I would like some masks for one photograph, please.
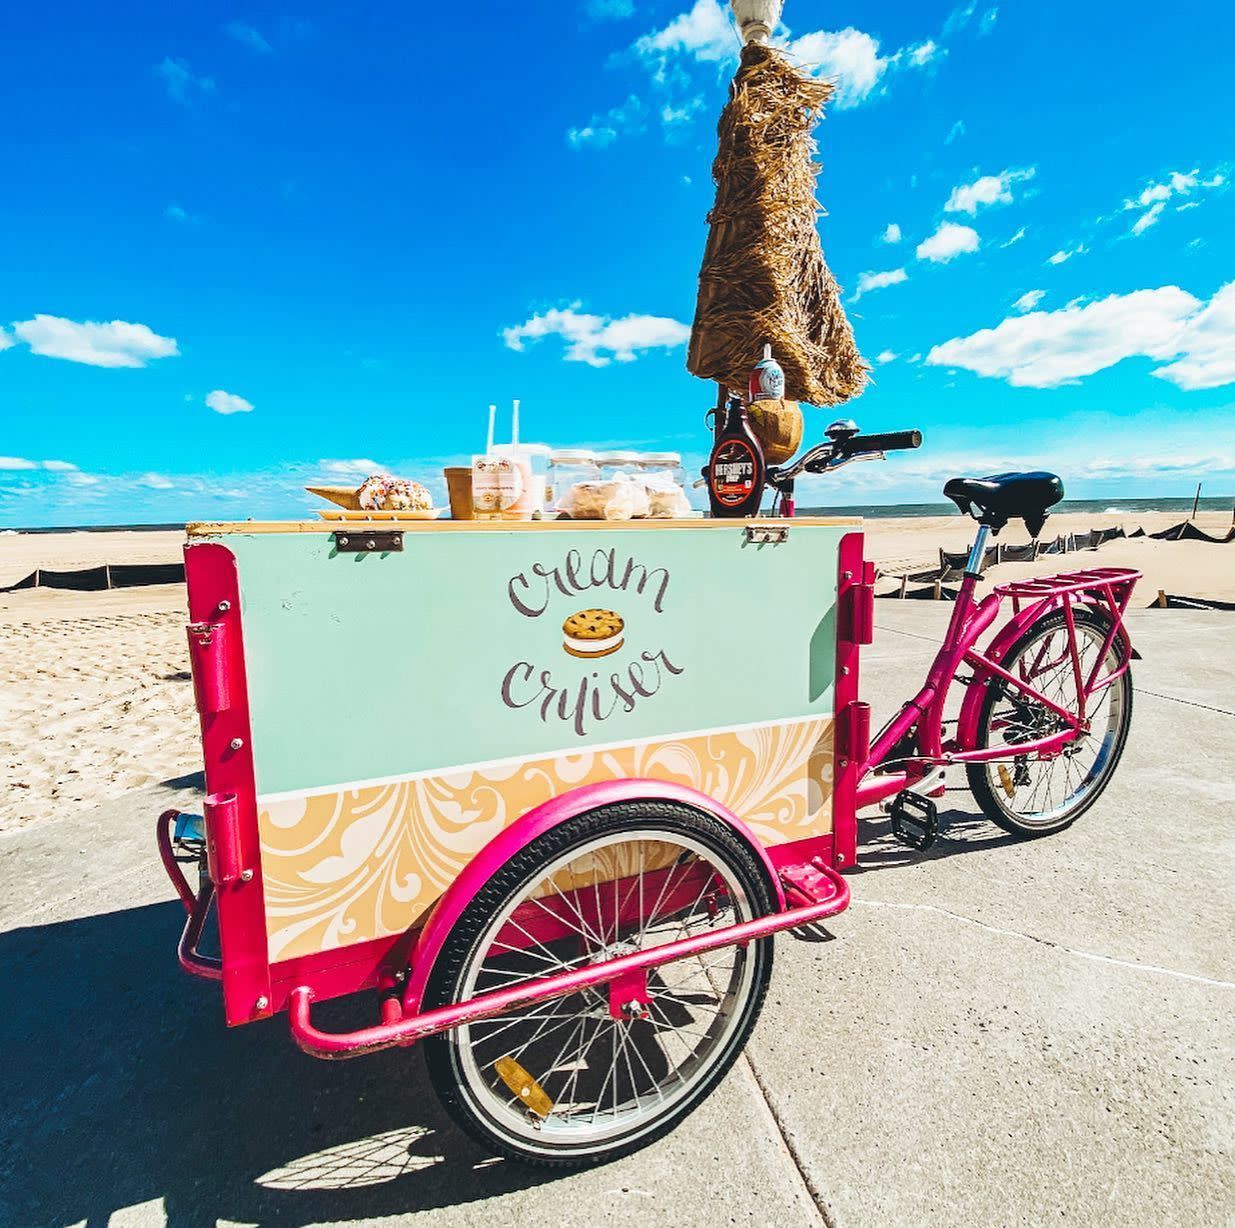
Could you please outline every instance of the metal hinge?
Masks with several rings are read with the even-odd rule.
[[[401,552],[403,548],[403,533],[399,531],[376,531],[370,530],[361,532],[336,532],[332,534],[337,551],[341,553],[364,553]]]
[[[787,541],[789,534],[789,527],[785,525],[770,525],[766,526],[750,524],[745,526],[745,541],[754,544],[775,544]]]

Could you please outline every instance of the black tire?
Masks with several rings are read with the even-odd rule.
[[[1121,676],[1100,694],[1117,716],[1111,727],[1109,745],[1105,736],[1095,759],[1095,768],[1069,802],[1040,819],[1029,819],[1010,804],[1009,783],[996,788],[991,771],[999,771],[994,764],[967,763],[968,782],[978,804],[989,819],[1014,836],[1031,839],[1056,833],[1070,826],[1099,799],[1115,770],[1124,750],[1132,714],[1133,690],[1130,669],[1126,669]],[[1067,629],[1064,612],[1058,609],[1031,625],[1013,645],[999,664],[1013,674],[1022,658],[1046,637]],[[988,683],[978,718],[978,747],[991,746],[991,726],[996,707],[1014,690],[995,679]],[[1111,626],[1109,617],[1093,607],[1075,606],[1073,617],[1078,632],[1100,646]],[[1122,637],[1116,637],[1106,655],[1107,669],[1127,665],[1127,646]],[[1041,704],[1029,707],[1041,715],[1048,712]]]
[[[486,958],[485,935],[497,916],[524,892],[543,881],[542,873],[564,857],[607,836],[637,839],[641,830],[686,838],[705,849],[714,866],[725,865],[745,896],[744,911],[755,917],[773,912],[775,896],[764,865],[741,838],[717,819],[680,803],[651,801],[613,804],[574,817],[530,843],[496,873],[474,898],[442,947],[426,986],[425,1007],[430,1008],[459,1000],[473,960]],[[578,1168],[608,1161],[642,1147],[670,1130],[696,1107],[722,1079],[742,1049],[759,1016],[773,966],[773,940],[769,937],[747,945],[739,958],[744,962],[744,993],[725,1025],[730,1031],[718,1039],[716,1051],[700,1069],[698,1081],[669,1109],[625,1135],[600,1143],[571,1147],[522,1139],[516,1127],[506,1128],[464,1075],[464,1029],[428,1038],[423,1045],[430,1080],[445,1109],[462,1129],[485,1146],[509,1158],[551,1168]]]

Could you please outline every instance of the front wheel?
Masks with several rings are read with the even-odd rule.
[[[1092,806],[1108,783],[1123,752],[1131,719],[1133,692],[1125,639],[1117,635],[1107,649],[1097,679],[1122,669],[1120,676],[1087,700],[1088,730],[1061,750],[1045,755],[1036,752],[1018,753],[1017,745],[1046,737],[1067,727],[1064,721],[1049,708],[1000,680],[989,681],[979,714],[976,747],[1005,749],[1006,756],[994,761],[967,764],[968,782],[984,814],[1005,830],[1022,837],[1038,837],[1065,829]],[[1066,711],[1078,711],[1078,691],[1064,612],[1058,609],[1030,626],[999,664]],[[1086,681],[1098,661],[1110,628],[1109,617],[1094,609],[1078,605],[1073,612],[1081,678]]]
[[[424,1047],[430,1078],[445,1107],[467,1132],[505,1155],[548,1166],[579,1166],[604,1161],[644,1145],[670,1128],[701,1102],[734,1062],[758,1017],[772,966],[772,940],[767,938],[662,965],[646,975],[646,1008],[617,1013],[606,984],[474,1023],[426,1040]],[[650,801],[606,806],[566,821],[529,844],[496,873],[468,906],[440,953],[427,987],[425,1006],[443,1005],[756,918],[774,910],[773,895],[764,867],[744,841],[720,821],[679,803]]]

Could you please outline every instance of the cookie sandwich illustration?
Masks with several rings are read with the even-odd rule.
[[[568,617],[563,623],[564,649],[568,654],[579,658],[592,659],[607,656],[621,648],[624,641],[625,620],[613,610],[591,608],[582,610]]]

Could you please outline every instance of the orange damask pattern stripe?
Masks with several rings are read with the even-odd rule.
[[[833,721],[823,718],[661,740],[646,744],[517,761],[379,785],[258,801],[270,960],[282,960],[396,934],[416,923],[467,863],[498,832],[534,807],[579,786],[631,777],[660,779],[690,786],[715,799],[744,819],[764,844],[771,845],[825,833],[831,829]]]

